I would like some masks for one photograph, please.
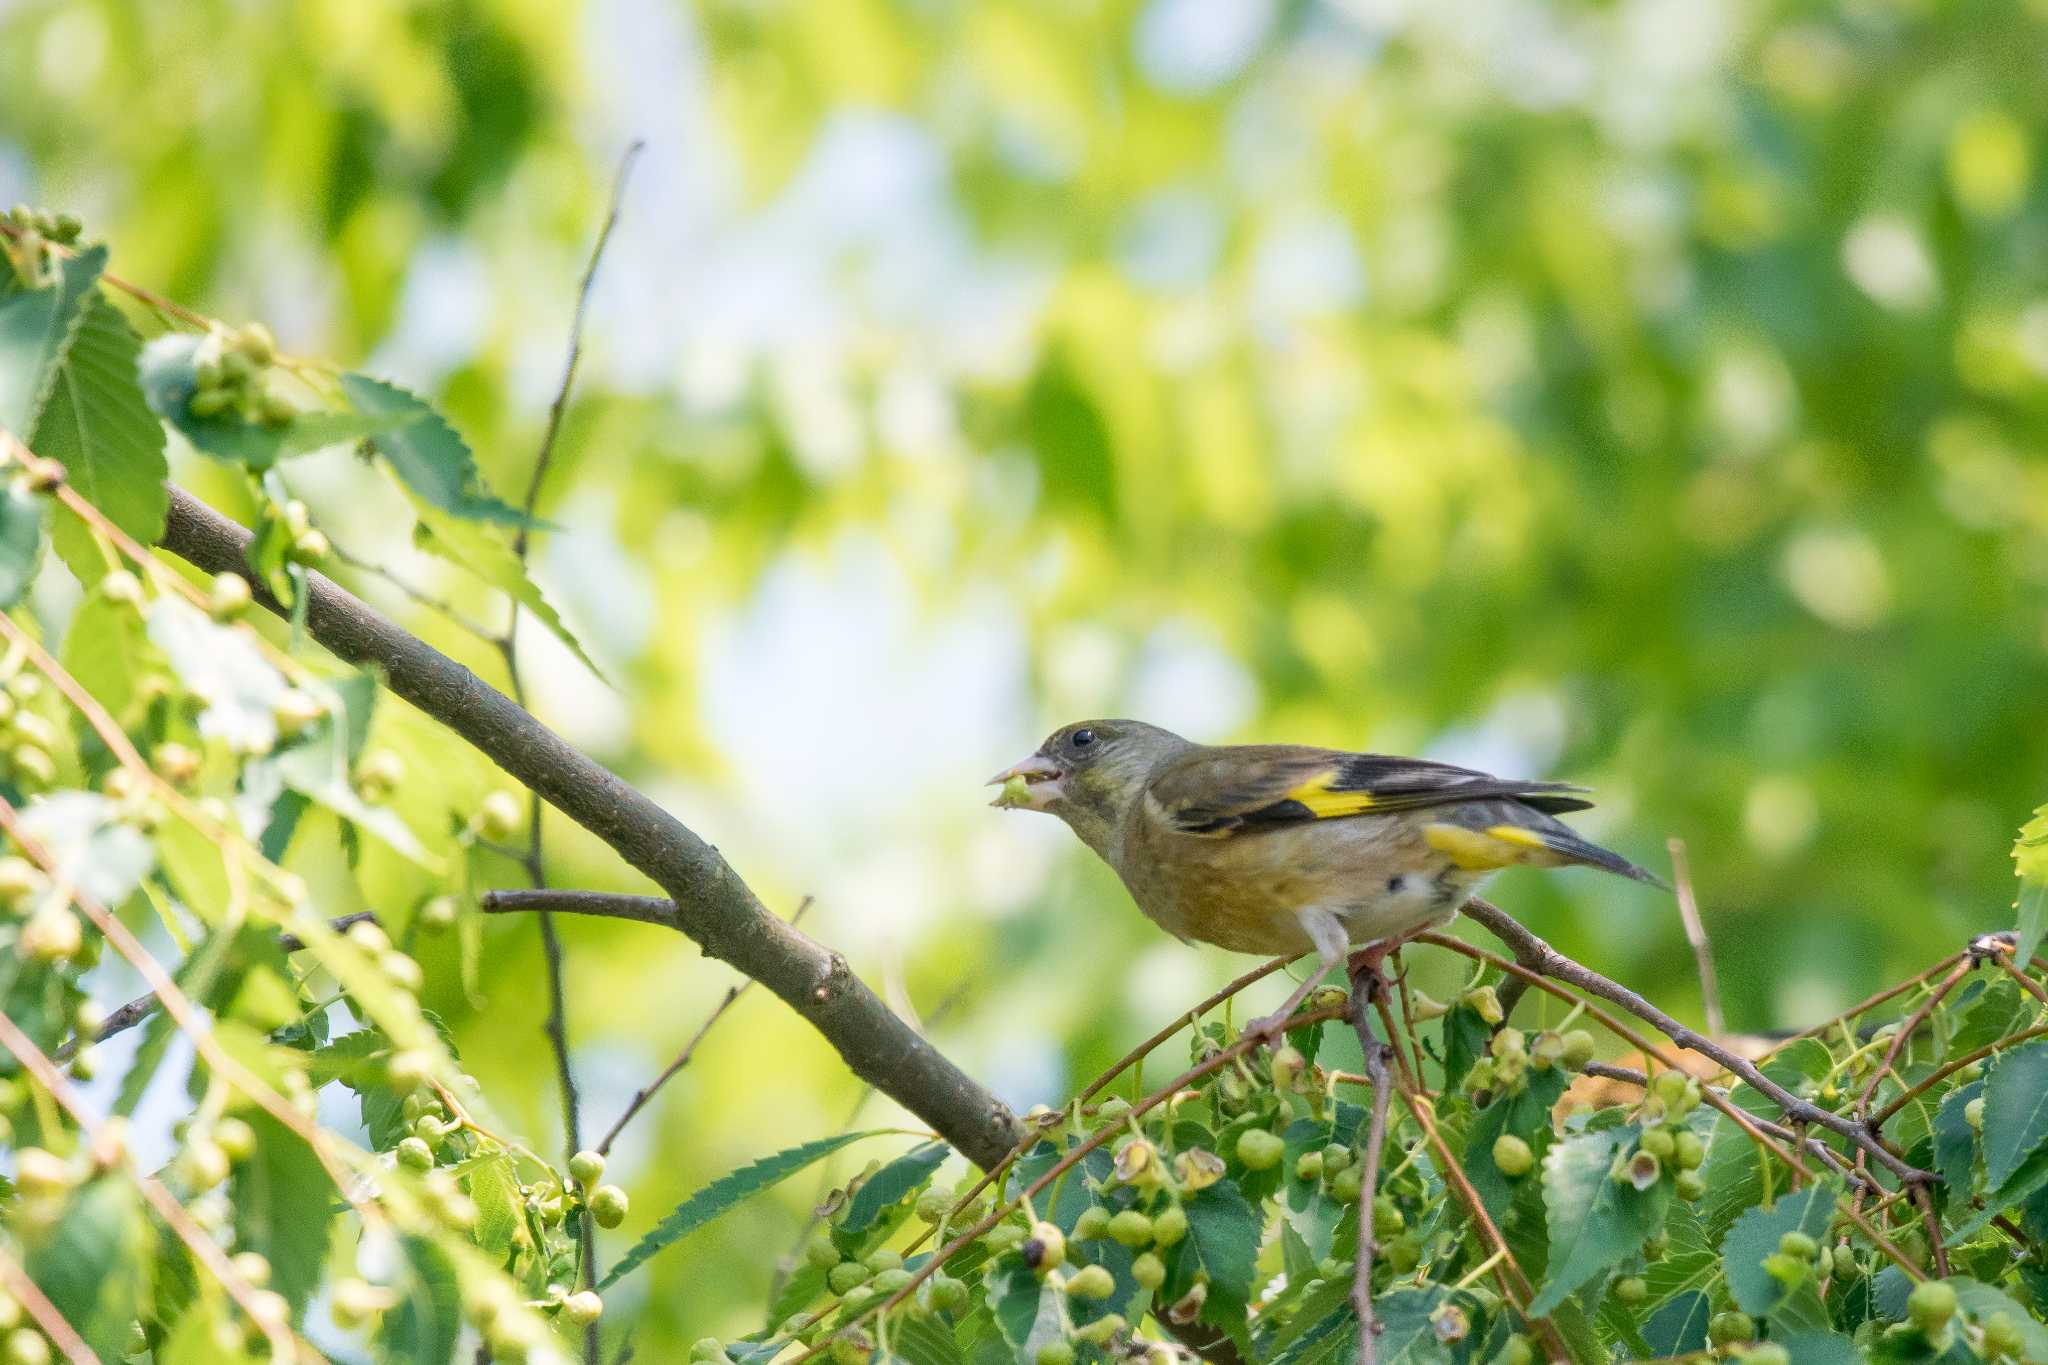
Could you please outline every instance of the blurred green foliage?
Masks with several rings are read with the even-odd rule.
[[[436,390],[503,497],[525,487],[577,279],[620,147],[646,137],[543,509],[566,529],[540,562],[621,690],[541,679],[541,713],[675,804],[771,898],[820,891],[817,930],[938,1025],[939,1040],[1019,1099],[1049,1098],[1153,1027],[1234,962],[1159,943],[1099,867],[978,809],[972,783],[1059,721],[1151,703],[1208,738],[1288,739],[1451,755],[1595,784],[1603,839],[1654,865],[1665,836],[1686,838],[1736,1025],[1803,1024],[2012,916],[2011,837],[2047,785],[2048,185],[2042,174],[2048,8],[2036,0],[1547,4],[715,3],[24,3],[0,8],[0,194],[79,211],[125,277],[216,315],[267,319],[288,349]],[[649,1211],[755,1150],[764,1127],[803,1136],[840,1123],[854,1092],[828,1053],[764,1000],[751,1000],[674,1088],[642,1154]],[[570,1019],[604,1124],[725,984],[716,971],[642,929],[573,928]],[[1496,897],[1570,952],[1684,1011],[1697,993],[1675,913],[1636,887],[1522,876]],[[554,1109],[538,1054],[531,927],[493,924],[475,990],[430,961],[430,986],[491,1093],[543,1133]],[[651,1268],[645,1357],[755,1316],[768,1267],[710,1239]],[[485,788],[490,775],[394,706],[379,720],[428,752],[401,801],[423,829]],[[391,564],[409,547],[342,476],[298,487],[342,548]],[[817,722],[777,669],[865,679],[848,696],[893,698],[872,724],[852,703]],[[411,870],[328,859],[340,901],[402,899]],[[783,610],[792,581],[845,585],[849,623],[805,647],[818,618]],[[624,884],[588,838],[550,827],[558,882]],[[359,585],[483,671],[491,651],[364,576]],[[732,1218],[728,1246],[796,1239],[787,1210]],[[174,474],[234,509],[220,471],[174,455]],[[501,613],[488,592],[449,583],[466,610]],[[880,907],[910,883],[923,909],[892,919]]]

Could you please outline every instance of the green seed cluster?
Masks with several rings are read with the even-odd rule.
[[[232,331],[215,325],[201,341],[194,357],[194,389],[187,403],[187,413],[197,421],[231,416],[245,423],[277,427],[289,423],[299,410],[274,387],[274,370],[277,353],[273,337],[261,322],[252,322]]]
[[[1705,1144],[1686,1122],[1687,1116],[1700,1105],[1701,1095],[1698,1081],[1676,1070],[1666,1070],[1654,1076],[1640,1112],[1644,1126],[1632,1150],[1620,1155],[1612,1172],[1614,1180],[1645,1191],[1667,1178],[1675,1195],[1688,1202],[1699,1199],[1705,1192],[1705,1181],[1699,1170],[1705,1159]]]

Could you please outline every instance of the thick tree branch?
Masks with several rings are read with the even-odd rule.
[[[900,1020],[849,969],[843,957],[818,944],[770,912],[718,852],[650,799],[577,750],[474,673],[394,624],[323,575],[308,573],[306,624],[312,636],[345,661],[381,669],[392,691],[470,742],[514,778],[600,838],[669,894],[671,923],[713,956],[765,985],[821,1032],[859,1076],[915,1113],[971,1160],[986,1167],[1006,1155],[1021,1131],[1010,1111]],[[273,612],[280,608],[245,563],[250,533],[174,486],[163,545],[207,572],[233,572],[249,580],[256,599]]]

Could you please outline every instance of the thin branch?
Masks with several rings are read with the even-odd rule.
[[[675,902],[668,922],[716,957],[762,983],[820,1030],[855,1072],[921,1118],[979,1166],[993,1164],[1009,1151],[1019,1131],[1010,1110],[899,1020],[850,970],[844,960],[772,915],[717,851],[646,796],[585,756],[469,670],[387,620],[323,575],[307,573],[307,628],[312,637],[346,661],[380,667],[394,692],[468,741],[511,775],[610,845],[621,857],[656,882]],[[208,572],[234,572],[251,578],[245,559],[250,533],[174,487],[163,543],[168,550]],[[274,612],[280,608],[260,583],[251,582],[255,599]]]
[[[1366,1011],[1368,993],[1381,984],[1376,964],[1363,964],[1352,972],[1350,1004],[1351,1021],[1363,1051],[1372,1094],[1361,1176],[1358,1233],[1351,1300],[1359,1321],[1358,1365],[1377,1365],[1376,1325],[1370,1280],[1378,1246],[1372,1224],[1391,1093],[1389,1066],[1390,1046],[1373,1035]]]
[[[1656,1027],[1680,1046],[1704,1054],[1778,1104],[1789,1119],[1831,1129],[1857,1144],[1904,1182],[1925,1182],[1939,1178],[1900,1159],[1862,1124],[1800,1098],[1762,1073],[1753,1063],[1674,1019],[1636,993],[1561,954],[1494,905],[1476,897],[1465,905],[1463,912],[1501,939],[1530,971],[1571,983],[1581,990],[1610,1001]]]
[[[1693,953],[1701,986],[1703,1011],[1709,1035],[1717,1038],[1725,1036],[1726,1028],[1711,945],[1706,933],[1693,888],[1685,842],[1674,836],[1666,841],[1672,865],[1675,894],[1685,932]]]
[[[669,899],[617,893],[554,889],[510,890],[488,890],[479,897],[479,906],[487,914],[551,912],[630,920],[680,930],[680,913],[675,902]]]
[[[331,547],[331,552],[337,561],[357,571],[377,578],[414,603],[440,615],[459,628],[487,642],[495,644],[500,635],[458,609],[445,599],[417,587],[385,566],[355,554],[337,544]]]
[[[729,989],[685,1044],[673,1061],[650,1083],[636,1091],[621,1114],[594,1149],[601,1155],[607,1155],[621,1132],[671,1078],[686,1067],[709,1032],[754,983],[750,980],[744,980]],[[805,895],[790,920],[791,925],[799,923],[812,904],[812,898]]]
[[[110,1013],[93,1035],[94,1043],[102,1042],[141,1023],[155,1012],[161,1003],[157,995],[151,991],[131,1000]],[[366,921],[376,923],[377,916],[375,911],[359,911],[333,919],[329,923],[336,933],[344,932],[353,924]],[[287,933],[278,936],[279,949],[287,953],[300,951],[306,946],[297,936]],[[54,1055],[59,1062],[67,1061],[77,1050],[80,1041],[74,1037],[58,1048]]]
[[[22,1305],[36,1324],[64,1354],[70,1365],[102,1365],[101,1360],[27,1274],[25,1269],[0,1247],[0,1289],[4,1289]]]

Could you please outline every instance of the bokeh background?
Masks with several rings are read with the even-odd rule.
[[[1614,0],[1210,0],[291,3],[0,1],[0,197],[76,211],[112,243],[118,273],[214,314],[268,320],[287,346],[435,392],[503,494],[523,489],[560,371],[577,282],[624,146],[645,140],[591,304],[583,376],[546,490],[537,574],[611,681],[529,628],[523,658],[541,715],[674,808],[780,908],[816,897],[807,922],[970,1069],[1020,1105],[1051,1100],[1245,963],[1164,939],[1053,821],[985,810],[979,782],[1071,718],[1137,714],[1207,740],[1288,739],[1418,753],[1597,787],[1584,829],[1656,867],[1668,835],[1686,839],[1735,1026],[1800,1026],[2010,918],[2012,832],[2048,786],[2048,291],[2048,5],[2039,0]],[[705,1178],[848,1121],[861,1096],[825,1047],[765,994],[746,999],[619,1149],[635,1235]],[[595,1128],[674,1051],[730,981],[682,940],[640,926],[568,923],[570,1027]],[[427,950],[432,996],[488,1090],[537,1143],[558,1141],[533,924],[489,923],[473,981],[452,945]],[[634,1280],[643,1359],[673,1360],[694,1336],[748,1329],[816,1191],[801,1180],[668,1252]],[[1696,1019],[1700,994],[1672,902],[1619,880],[1509,873],[1494,896],[1564,948]],[[343,550],[494,621],[504,604],[411,550],[401,497],[339,452],[292,464],[286,478]],[[494,785],[488,769],[393,704],[378,724],[418,758],[400,804],[426,830]],[[334,909],[411,904],[417,874],[370,853],[349,868],[328,831],[293,853]],[[491,651],[370,573],[341,574],[437,643],[498,677]],[[557,884],[640,889],[593,840],[549,826]],[[187,453],[176,474],[233,511],[247,494]],[[1410,964],[1441,995],[1458,976],[1425,951]],[[475,886],[517,884],[511,864],[480,857]]]

